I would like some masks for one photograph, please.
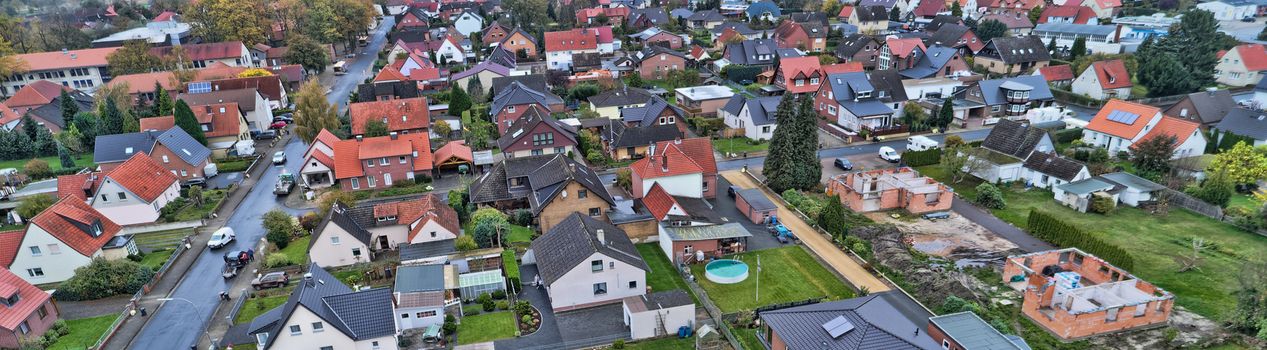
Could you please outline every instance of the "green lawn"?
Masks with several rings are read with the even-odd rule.
[[[1110,243],[1128,249],[1135,261],[1135,270],[1129,272],[1175,294],[1177,303],[1198,313],[1215,319],[1221,319],[1234,309],[1236,302],[1234,293],[1238,288],[1236,277],[1244,261],[1267,256],[1267,238],[1243,231],[1235,227],[1186,210],[1175,208],[1165,217],[1154,216],[1142,210],[1121,205],[1113,213],[1106,215],[1080,213],[1056,203],[1050,191],[1039,189],[1024,191],[1003,189],[1007,208],[992,211],[996,217],[1024,229],[1031,207],[1045,211],[1065,221],[1079,226]],[[1200,270],[1180,273],[1174,257],[1191,253],[1190,238],[1201,237],[1215,248],[1205,250]],[[970,189],[980,182],[973,178],[957,184],[948,183],[962,194],[976,193]],[[942,180],[945,174],[935,167],[920,167],[921,173]]]
[[[636,244],[636,246],[640,254],[651,270],[647,275],[647,284],[653,291],[684,290],[689,294],[696,303],[698,303],[698,298],[695,294],[688,286],[681,276],[674,268],[657,243]]]
[[[253,298],[245,302],[234,320],[234,324],[242,324],[251,322],[255,318],[274,308],[285,303],[290,294],[283,294],[281,295],[266,297],[259,297]]]
[[[641,341],[634,343],[626,343],[624,349],[635,350],[670,350],[691,349],[695,349],[695,337],[690,337],[682,339],[674,336],[672,337],[645,341]]]
[[[143,233],[139,233],[134,236],[138,246],[144,249],[151,249],[155,250],[168,249],[172,249],[179,245],[181,240],[185,237],[194,233],[193,228],[186,228],[184,229],[179,229],[163,231]]]
[[[765,348],[757,336],[758,329],[738,328],[730,327],[731,331],[743,348],[743,350],[764,350]]]
[[[791,246],[782,248],[754,251],[731,256],[749,264],[749,278],[737,284],[719,284],[711,282],[704,277],[705,264],[697,264],[690,266],[698,284],[707,292],[710,299],[725,313],[754,309],[761,306],[824,297],[834,300],[848,298],[854,295],[853,291],[833,274],[821,265],[803,249],[798,246]],[[756,300],[756,285],[758,278],[756,263],[759,255],[761,260],[761,270],[760,299]]]
[[[457,344],[470,344],[486,342],[515,336],[516,326],[513,313],[508,311],[485,313],[479,315],[463,317],[457,331],[458,337]]]
[[[713,144],[715,150],[724,154],[729,153],[733,153],[740,154],[746,152],[752,152],[767,151],[770,143],[766,140],[754,143],[754,141],[745,137],[735,137],[735,138],[715,140]]]
[[[203,192],[203,205],[199,206],[192,205],[194,203],[189,203],[178,211],[171,215],[170,221],[174,222],[196,220],[207,218],[210,214],[225,198],[227,191],[218,189],[216,190],[207,190]]]
[[[67,325],[70,330],[68,334],[60,337],[57,342],[46,349],[51,350],[73,350],[86,349],[94,345],[107,330],[119,315],[111,314],[96,317],[72,320],[66,321]]]
[[[280,250],[280,253],[288,256],[292,264],[305,265],[308,258],[308,246],[310,242],[311,236],[306,236],[292,240],[285,249]]]
[[[1252,195],[1246,194],[1237,193],[1232,196],[1228,206],[1229,208],[1234,207],[1242,207],[1252,211],[1262,204],[1259,203],[1254,199]]]
[[[81,154],[83,155],[72,156],[77,167],[89,167],[93,165],[93,154]],[[0,169],[9,168],[15,168],[21,170],[29,159],[18,159],[16,160],[0,161]],[[47,162],[51,170],[56,171],[63,169],[60,159],[56,156],[38,158]]]
[[[510,232],[507,237],[507,241],[512,244],[518,242],[522,242],[526,243],[532,241],[533,230],[527,227],[515,225],[510,225]]]
[[[234,158],[221,160],[216,162],[218,171],[223,173],[236,172],[241,172],[246,170],[254,160],[254,158],[247,157],[249,158]]]
[[[162,250],[156,250],[146,254],[140,262],[142,265],[151,267],[155,271],[162,267],[173,254],[175,250],[171,249],[164,249]]]

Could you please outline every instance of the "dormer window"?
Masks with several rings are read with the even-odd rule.
[[[21,299],[20,295],[15,289],[13,294],[3,299],[0,299],[0,303],[2,303],[7,307],[14,307]],[[12,286],[7,284],[5,286]]]

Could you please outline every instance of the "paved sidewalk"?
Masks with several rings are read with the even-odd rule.
[[[235,190],[225,199],[225,203],[216,213],[216,217],[206,221],[206,225],[196,230],[196,234],[191,237],[191,247],[174,262],[152,290],[138,301],[139,307],[152,315],[164,302],[157,299],[166,298],[177,287],[200,254],[205,248],[211,232],[224,226],[256,182],[258,177],[269,167],[261,163],[252,170],[249,177],[243,180]],[[140,316],[140,312],[124,321],[110,340],[101,349],[119,350],[128,349],[131,343],[144,327],[149,318]],[[278,141],[276,145],[265,150],[260,150],[257,154],[271,154],[277,149],[283,149],[293,135],[293,131]],[[203,343],[200,347],[205,348]]]
[[[778,216],[784,225],[788,226],[804,244],[824,261],[857,288],[864,288],[873,293],[892,289],[880,279],[870,273],[858,263],[808,224],[803,221],[790,209],[783,205],[781,201],[773,200],[778,209]],[[760,186],[748,176],[738,171],[725,171],[720,174],[732,184],[741,188],[760,188],[770,197],[778,197],[764,187]]]

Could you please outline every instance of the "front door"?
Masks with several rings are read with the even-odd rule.
[[[392,177],[390,173],[385,173],[384,176],[384,182],[385,186],[392,186]]]
[[[390,245],[388,240],[386,236],[379,236],[379,242],[380,250],[388,250],[390,249]]]

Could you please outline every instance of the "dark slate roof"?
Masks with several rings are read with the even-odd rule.
[[[991,39],[978,55],[999,58],[1004,62],[1008,64],[1015,64],[1025,62],[1031,62],[1050,61],[1051,57],[1044,44],[1041,38],[1037,36],[1027,36],[1023,37],[1000,37]]]
[[[884,91],[886,97],[879,98],[882,102],[903,102],[908,100],[902,80],[903,79],[898,72],[891,70],[879,70],[869,73],[869,78],[872,85],[879,91]]]
[[[869,73],[861,72],[842,73],[829,75],[827,81],[835,99],[841,106],[857,116],[870,116],[888,114],[896,112],[886,103],[903,102],[907,99],[899,74],[891,70],[877,70]],[[862,93],[870,93],[870,97],[854,98]]]
[[[695,12],[688,17],[687,18],[688,21],[695,21],[716,22],[723,21],[727,19],[716,10],[702,10],[704,11]]]
[[[926,43],[926,46],[940,45],[950,47],[957,47],[962,44],[958,42],[964,35],[968,33],[971,29],[963,25],[951,23],[942,25],[932,33]]]
[[[572,58],[574,70],[578,71],[578,72],[601,67],[602,63],[602,58],[600,54],[596,52],[585,52],[581,53],[576,53],[572,54]]]
[[[1074,181],[1075,177],[1086,167],[1082,163],[1062,157],[1054,153],[1042,152],[1032,152],[1024,163],[1024,167],[1028,169],[1059,178],[1066,181]]]
[[[512,82],[517,82],[535,91],[549,91],[545,76],[540,74],[532,74],[528,75],[524,75],[500,77],[494,77],[492,80],[492,85],[491,90],[494,96],[509,86]]]
[[[1191,102],[1196,111],[1189,111],[1187,118],[1192,119],[1194,113],[1199,118],[1198,122],[1202,124],[1216,124],[1234,109],[1237,108],[1236,102],[1228,90],[1217,90],[1197,92],[1188,94],[1185,98]],[[1168,110],[1166,114],[1174,116],[1180,116],[1180,112],[1176,110]]]
[[[155,144],[161,143],[173,152],[184,162],[190,165],[201,165],[211,154],[210,150],[201,144],[181,128],[173,128],[163,131],[147,131],[110,135],[97,136],[94,147],[94,162],[99,164],[125,161],[137,152],[151,153]],[[130,147],[132,152],[127,152]]]
[[[924,28],[928,31],[934,31],[938,30],[942,26],[948,24],[953,24],[962,25],[964,21],[960,18],[952,15],[938,15],[933,18],[931,22],[927,24]]]
[[[761,16],[766,13],[768,13],[777,19],[777,17],[781,17],[781,10],[777,4],[770,0],[762,0],[751,4],[750,4],[746,11],[749,17],[756,17]]]
[[[60,95],[53,98],[49,103],[27,111],[28,113],[45,120],[55,125],[59,128],[63,129],[67,128],[61,112],[61,97]],[[78,107],[80,111],[91,111],[94,107],[94,100],[92,96],[77,90],[68,92],[68,96],[72,99]]]
[[[662,53],[667,54],[685,59],[688,57],[683,53],[662,46],[656,45],[650,45],[643,48],[643,50],[639,53],[643,60]]]
[[[538,91],[516,81],[512,81],[505,89],[499,92],[492,102],[490,111],[500,111],[508,105],[516,105],[532,103],[538,103],[547,108],[552,105],[562,103],[562,99],[547,91]]]
[[[412,98],[420,96],[416,82],[410,81],[394,81],[390,82],[364,83],[357,86],[357,102],[366,102],[377,101],[379,97],[388,96],[392,96],[395,98]]]
[[[611,205],[616,203],[607,191],[601,180],[594,171],[585,165],[565,156],[557,156],[528,175],[529,184],[531,188],[531,193],[528,200],[534,215],[539,214],[546,204],[550,203],[554,197],[559,195],[571,181],[578,183]]]
[[[587,100],[597,108],[616,106],[625,106],[635,104],[644,104],[648,102],[652,95],[644,89],[629,87],[624,87],[620,88],[606,90],[596,95],[589,97]]]
[[[894,299],[883,296],[894,292],[883,292],[861,297],[760,312],[759,316],[790,348],[805,349],[941,349],[924,330],[928,319],[917,320],[906,317],[900,309],[904,306],[894,304]],[[833,339],[823,325],[838,317],[843,317],[855,327],[851,330]]]
[[[942,46],[929,46],[925,54],[921,56],[919,61],[912,68],[900,71],[901,75],[906,78],[917,79],[932,77],[938,74],[952,59],[958,53],[958,49]]]
[[[220,90],[203,93],[192,94],[188,93],[178,95],[176,99],[183,100],[191,106],[221,103],[236,102],[243,112],[253,112],[256,107],[256,101],[264,98],[257,88],[244,88],[239,89]]]
[[[547,284],[553,283],[575,267],[583,265],[588,267],[589,259],[593,254],[599,253],[646,271],[650,270],[623,230],[612,225],[579,213],[574,212],[531,243],[530,247],[535,257],[539,275]],[[598,234],[600,229],[603,233],[601,241]]]
[[[485,62],[493,63],[504,67],[513,69],[517,67],[517,58],[516,53],[506,50],[503,46],[499,45],[494,47],[485,60]]]
[[[824,26],[828,26],[828,17],[825,13],[816,11],[814,12],[807,12],[793,13],[790,15],[790,19],[795,22],[802,23],[807,23],[812,22]]]
[[[692,305],[694,302],[688,293],[683,290],[670,290],[666,291],[660,291],[647,294],[638,297],[643,303],[648,311],[687,305]]]
[[[1023,349],[971,311],[965,311],[957,313],[938,316],[930,318],[929,322],[935,325],[957,343],[967,349],[980,350],[1018,350]]]
[[[773,64],[778,48],[776,42],[772,39],[749,39],[738,43],[727,44],[725,52],[727,60],[734,64],[757,65],[768,65]],[[763,55],[768,55],[769,59],[758,59]]]
[[[515,143],[533,135],[529,131],[535,130],[538,126],[544,123],[557,131],[559,135],[575,144],[576,142],[576,131],[570,127],[558,121],[539,108],[530,108],[517,119],[512,124],[507,130],[496,142],[499,148],[504,150],[511,146]]]
[[[444,240],[430,241],[421,243],[411,244],[403,244],[399,246],[400,250],[400,261],[406,261],[415,260],[440,256],[446,256],[456,252],[455,243],[455,239],[446,239]]]
[[[663,8],[655,7],[648,8],[640,9],[637,8],[631,9],[628,21],[634,22],[645,16],[653,25],[662,25],[668,23],[669,20],[668,15]]]
[[[282,310],[278,315],[271,311],[257,318],[262,328],[252,329],[250,333],[254,334],[264,332],[271,334],[263,349],[270,349],[285,325],[284,322],[290,318],[296,308],[303,307],[319,317],[326,323],[354,340],[370,339],[395,334],[394,314],[392,309],[393,301],[390,289],[381,288],[359,291],[354,291],[316,264],[309,264],[308,269],[312,280],[300,279],[284,305],[277,307]],[[275,321],[269,322],[272,316],[276,316]],[[256,326],[257,322],[253,321],[251,326]]]
[[[738,196],[743,197],[752,209],[761,211],[768,210],[774,210],[778,208],[760,189],[752,188],[747,189],[743,189],[736,192]]]
[[[678,8],[670,11],[669,16],[674,19],[684,18],[688,18],[694,14],[692,11],[686,8]]]
[[[867,6],[856,7],[855,10],[859,20],[864,22],[881,21],[887,21],[889,17],[888,15],[889,11],[883,6],[877,5]]]
[[[309,247],[318,242],[318,238],[322,237],[326,227],[332,223],[347,232],[362,243],[369,246],[372,235],[353,219],[348,210],[348,208],[341,204],[336,204],[329,213],[314,231],[314,237],[310,242]]]
[[[875,43],[877,50],[881,43],[879,39],[873,36],[862,34],[852,34],[850,35],[846,35],[841,39],[839,44],[836,49],[835,53],[837,57],[849,58],[856,54],[860,51],[864,49],[866,45]]]
[[[539,211],[543,204],[547,203],[570,181],[574,181],[585,187],[592,193],[610,203],[614,201],[595,172],[562,154],[510,158],[494,165],[493,169],[478,179],[470,187],[471,203],[485,203],[504,200],[527,200],[534,210]],[[510,188],[508,180],[513,178],[525,178],[528,185],[521,188]]]
[[[629,127],[618,121],[614,121],[606,136],[611,148],[618,148],[642,146],[657,142],[673,140],[683,137],[682,132],[674,125],[656,125],[636,127]]]
[[[1052,100],[1053,96],[1044,77],[1040,75],[1022,75],[1014,77],[1000,79],[984,80],[978,82],[982,91],[982,97],[986,105],[1000,105],[1006,103],[1005,95],[1000,86],[1009,82],[1022,84],[1031,87],[1029,100],[1033,101]]]
[[[709,31],[718,35],[725,31],[725,29],[734,29],[738,33],[747,37],[751,37],[754,35],[759,34],[759,31],[750,28],[746,22],[723,22],[723,23],[714,27],[714,28]]]
[[[991,130],[983,142],[981,147],[1015,157],[1019,159],[1026,159],[1043,138],[1049,138],[1047,131],[1029,124],[1005,119],[1001,119]]]
[[[445,291],[444,272],[445,265],[437,264],[431,264],[429,265],[405,265],[397,268],[394,288],[394,292],[399,293],[404,293],[434,291]]]
[[[741,94],[735,94],[722,109],[734,115],[739,115],[743,107],[747,107],[752,120],[752,125],[761,125],[774,124],[776,121],[775,117],[778,106],[781,101],[781,96],[772,96],[748,98]]]
[[[627,123],[636,123],[643,127],[652,125],[657,122],[657,117],[666,109],[671,109],[678,117],[678,122],[683,122],[682,117],[686,114],[679,108],[670,104],[661,98],[653,96],[646,106],[640,107],[631,107],[620,110],[622,120]]]
[[[1225,131],[1259,140],[1267,140],[1267,113],[1259,112],[1243,108],[1234,108],[1217,124],[1215,125],[1214,129]]]

